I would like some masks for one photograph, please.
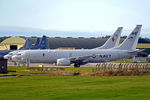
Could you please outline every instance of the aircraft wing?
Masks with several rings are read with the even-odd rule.
[[[87,56],[82,56],[70,58],[70,61],[82,61],[87,59],[91,57],[93,57],[93,58],[97,56],[95,55],[89,55]]]

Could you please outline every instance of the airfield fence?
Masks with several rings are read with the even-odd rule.
[[[33,67],[27,68],[27,71],[41,71],[43,72],[52,71],[51,73],[47,73],[46,75],[55,76],[63,75],[64,76],[78,76],[76,75],[81,76],[128,76],[145,75],[150,75],[150,63],[98,63],[100,64],[95,64],[97,65],[89,70],[81,70],[80,68],[76,68],[73,70],[65,70],[65,68],[57,68],[53,67],[55,68],[45,67],[41,68],[37,67]]]
[[[96,65],[96,67],[92,69],[93,74],[95,75],[99,74],[104,75],[137,75],[150,74],[150,64],[148,63],[100,63]]]

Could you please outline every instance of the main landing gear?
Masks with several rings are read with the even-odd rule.
[[[74,66],[75,67],[80,67],[80,64],[79,63],[75,63]]]

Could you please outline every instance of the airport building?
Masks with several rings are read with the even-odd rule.
[[[26,40],[24,38],[18,37],[11,37],[6,39],[0,43],[0,50],[16,50],[22,47],[24,46],[22,45],[24,45]]]

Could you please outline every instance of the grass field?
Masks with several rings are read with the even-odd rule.
[[[48,76],[25,76],[21,77],[18,77],[0,78],[0,100],[149,100],[150,98],[150,76],[125,76],[105,77],[96,77],[92,76],[88,77],[74,76],[56,76],[52,77]]]
[[[150,44],[148,43],[138,43],[137,48],[150,48]]]
[[[42,72],[27,72],[25,71],[26,67],[8,67],[8,70],[12,71],[15,70],[17,71],[16,74],[23,74],[26,76],[10,77],[0,78],[0,100],[149,100],[150,98],[150,77],[149,75],[141,76],[109,76],[105,77],[95,76],[57,76],[37,75],[33,74],[34,73],[40,73]],[[68,68],[65,70],[70,71],[74,71],[91,70],[91,68]],[[13,74],[15,72],[11,72],[7,74]],[[32,75],[28,76],[28,74],[30,74],[32,73]]]
[[[118,63],[133,63],[133,61],[130,57],[130,59],[125,59],[114,61],[111,62]],[[136,60],[137,62],[146,63],[148,62],[144,60]]]

